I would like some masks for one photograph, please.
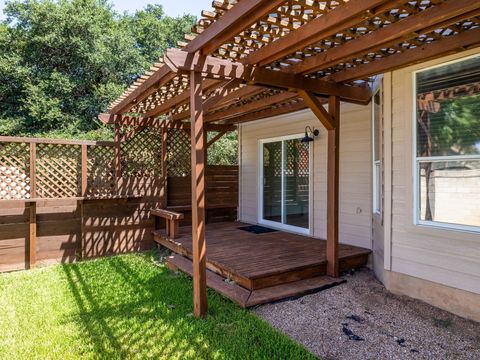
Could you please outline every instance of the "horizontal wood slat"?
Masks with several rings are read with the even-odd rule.
[[[235,220],[238,203],[238,166],[215,166],[209,165],[206,169],[206,199],[207,221],[212,222]],[[180,177],[176,176],[167,178],[167,208],[176,211],[191,211],[191,183],[190,176],[186,176]],[[188,214],[182,224],[184,225],[190,221]]]

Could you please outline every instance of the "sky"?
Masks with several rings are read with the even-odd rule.
[[[119,12],[127,11],[130,12],[134,12],[135,10],[144,8],[147,4],[159,4],[163,5],[166,14],[172,16],[183,15],[184,13],[188,13],[200,17],[201,10],[211,10],[211,0],[108,0],[114,4],[115,9]],[[4,19],[3,10],[6,0],[0,0],[0,19]]]

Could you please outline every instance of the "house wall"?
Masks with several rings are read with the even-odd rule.
[[[476,49],[421,64],[386,74],[384,87],[391,96],[385,99],[385,108],[391,109],[387,123],[391,122],[390,137],[392,150],[390,158],[386,158],[386,166],[391,168],[391,183],[386,184],[386,191],[391,192],[391,203],[386,207],[391,209],[391,213],[385,215],[391,217],[391,226],[385,230],[385,268],[388,273],[386,284],[392,291],[419,298],[432,304],[461,315],[480,320],[480,306],[472,306],[473,303],[480,304],[480,233],[477,233],[414,225],[413,144],[414,105],[413,100],[413,72],[422,69],[480,52]],[[451,202],[450,211],[456,210]],[[418,291],[423,287],[429,291]],[[448,301],[444,300],[446,296],[450,297]]]
[[[446,62],[480,53],[478,49],[427,62],[385,74],[383,83],[384,99],[384,184],[383,233],[379,232],[376,236],[384,242],[384,266],[373,266],[377,276],[391,292],[420,299],[433,305],[462,316],[480,321],[480,233],[414,225],[413,146],[413,116],[414,112],[413,93],[413,72]],[[340,190],[340,242],[372,248],[372,206],[371,175],[372,171],[371,150],[371,106],[363,107],[342,103],[341,123]],[[327,145],[326,132],[308,109],[300,112],[240,125],[240,220],[251,223],[258,223],[258,202],[259,140],[269,138],[302,133],[307,124],[320,129],[320,138],[314,142],[313,158],[313,237],[326,238],[326,161]],[[470,196],[479,192],[470,190]]]
[[[240,220],[249,223],[258,223],[259,175],[259,153],[260,149],[259,140],[289,135],[302,134],[307,125],[320,129],[320,135],[313,144],[313,236],[319,238],[326,239],[327,149],[327,133],[313,113],[309,109],[295,113],[289,114],[241,125],[239,130],[241,155],[239,160],[240,166],[240,206],[239,216]],[[371,106],[361,106],[342,103],[341,108],[340,153],[340,217],[339,222],[340,242],[364,247],[371,248]]]

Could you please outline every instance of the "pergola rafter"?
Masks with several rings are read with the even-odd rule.
[[[204,189],[205,151],[212,142],[207,142],[205,132],[214,127],[219,133],[211,141],[218,139],[235,124],[247,122],[310,108],[328,132],[327,271],[330,276],[338,276],[338,213],[340,101],[364,104],[370,103],[376,75],[480,45],[480,2],[476,0],[225,0],[213,2],[213,11],[205,11],[190,35],[180,45],[181,49],[168,49],[161,60],[131,86],[109,109],[109,113],[101,116],[102,121],[120,126],[180,128],[191,132],[192,148],[192,215],[193,265],[195,297],[195,316],[204,316],[206,312],[205,278]],[[328,111],[323,105],[328,102]]]

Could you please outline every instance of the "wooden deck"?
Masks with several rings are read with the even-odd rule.
[[[339,282],[326,276],[326,241],[280,231],[262,234],[255,234],[244,231],[238,228],[249,225],[237,222],[211,223],[206,227],[207,251],[207,267],[209,271],[210,286],[221,292],[218,287],[212,286],[211,282],[220,284],[218,276],[232,280],[256,299],[260,293],[262,299],[260,303],[278,300],[278,294],[285,293],[289,296],[293,296],[303,293],[301,283],[308,284],[307,289],[310,293],[316,282],[323,287]],[[166,238],[164,230],[159,230],[154,233],[157,242],[185,258],[187,262],[177,256],[172,258],[170,262],[171,267],[190,273],[188,262],[192,257],[191,227],[180,227],[180,237],[176,239]],[[341,271],[366,265],[370,250],[347,245],[340,245],[340,267]],[[236,299],[231,299],[247,306]],[[294,292],[285,289],[296,289]],[[265,295],[268,291],[269,296]]]

